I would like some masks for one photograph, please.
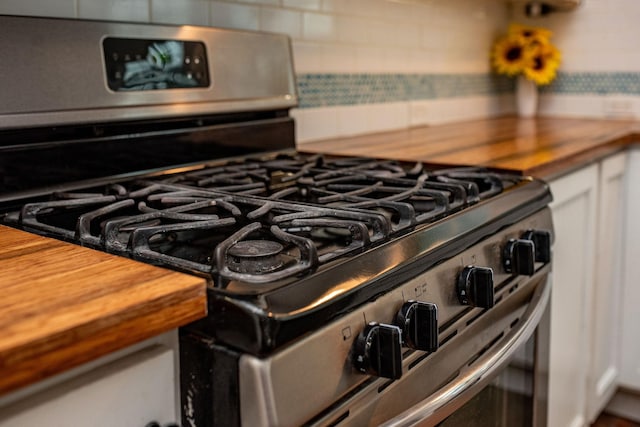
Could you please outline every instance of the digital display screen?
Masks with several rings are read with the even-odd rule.
[[[210,83],[205,45],[201,42],[170,40],[157,40],[114,38],[105,38],[103,42],[103,46],[108,86],[112,91],[141,91],[186,88],[197,88],[208,87]]]

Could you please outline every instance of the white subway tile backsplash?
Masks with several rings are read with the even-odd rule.
[[[169,23],[183,25],[209,25],[209,10],[210,2],[206,0],[189,0],[178,2],[174,0],[151,0],[151,20],[154,22]]]
[[[357,64],[357,50],[356,46],[342,45],[336,46],[325,46],[323,58],[324,64],[323,68],[328,72],[333,73],[355,73],[359,72]]]
[[[150,5],[148,0],[77,0],[78,10],[78,17],[83,18],[122,21],[129,21],[150,22]]]
[[[544,95],[540,97],[539,106],[540,115],[558,115],[570,117],[605,117],[604,97],[599,95],[576,95],[555,94],[551,95]]]
[[[294,62],[296,73],[354,73],[361,72],[357,66],[357,47],[348,45],[329,45],[315,42],[297,41],[293,41]]]
[[[269,32],[284,33],[295,39],[301,38],[302,32],[302,13],[295,11],[265,7],[261,7],[259,12],[260,26],[260,30]]]
[[[322,0],[282,0],[282,5],[287,8],[295,8],[309,10],[321,10]]]
[[[335,108],[311,108],[307,109],[295,109],[291,110],[291,114],[295,121],[296,127],[296,139],[298,143],[302,143],[315,140],[327,139],[333,137],[338,136],[337,130],[337,114]]]
[[[40,0],[2,0],[0,3],[0,14],[13,15],[39,16],[65,18],[76,18],[76,5],[75,0],[51,0],[44,2]]]
[[[388,69],[384,55],[385,49],[382,47],[367,45],[363,45],[356,48],[356,69],[360,72],[381,72]]]
[[[321,109],[297,110],[294,115],[297,122],[297,128],[301,130],[297,136],[300,145],[310,141],[345,136],[350,136],[374,132],[405,128],[409,126],[419,126],[434,125],[464,120],[468,120],[513,113],[515,103],[512,95],[495,97],[472,97],[426,100],[406,102],[348,106],[341,106],[330,109]],[[310,130],[308,122],[313,126]]]
[[[210,22],[212,26],[227,28],[250,30],[259,30],[259,7],[250,5],[235,4],[218,1],[213,1],[210,6]]]
[[[309,73],[328,72],[324,67],[325,63],[324,62],[324,45],[313,42],[293,41],[292,45],[295,71],[298,74]]]
[[[317,108],[292,110],[292,115],[296,122],[297,133],[296,137],[299,144],[307,142],[343,136],[350,136],[409,127],[409,102],[399,102],[397,103],[367,104],[348,106],[340,106],[332,108]]]
[[[367,29],[368,21],[362,18],[357,18],[345,16],[334,15],[335,23],[339,43],[356,44],[362,44],[366,43],[368,39],[367,34]]]
[[[421,46],[421,27],[417,24],[407,24],[402,26],[395,28],[395,42],[399,47],[410,48],[417,48]]]
[[[266,5],[277,6],[280,4],[280,0],[235,0],[235,1],[247,3],[258,4]]]
[[[372,20],[367,23],[366,29],[367,33],[367,41],[369,45],[384,46],[397,46],[395,26],[391,23],[382,21]]]
[[[408,102],[399,102],[395,103],[371,104],[367,112],[367,125],[368,132],[375,132],[405,128],[409,126],[409,106]]]
[[[429,125],[435,125],[465,120],[469,120],[496,116],[513,113],[515,103],[512,95],[505,95],[503,96],[484,96],[436,99],[414,102],[410,104],[410,122],[412,126]]]
[[[561,14],[552,14],[547,17],[534,20],[527,20],[523,15],[522,10],[516,10],[515,19],[534,25],[543,26],[552,30],[554,34],[553,39],[563,54],[562,71],[637,71],[639,63],[636,55],[637,47],[637,41],[640,37],[640,28],[637,23],[640,12],[640,3],[636,0],[617,0],[611,1],[589,0],[584,2],[571,13]]]
[[[368,120],[370,105],[366,104],[358,104],[360,105],[340,106],[334,108],[337,115],[337,122],[336,135],[341,136],[350,136],[362,134],[370,132]]]
[[[337,31],[336,18],[333,16],[325,14],[313,13],[303,13],[303,38],[306,40],[315,40],[329,42],[336,41],[338,37]]]
[[[335,14],[348,15],[364,17],[371,17],[371,10],[377,6],[378,0],[322,0],[322,10]]]

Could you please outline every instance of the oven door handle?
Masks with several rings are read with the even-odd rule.
[[[498,372],[509,362],[515,351],[527,342],[536,329],[546,309],[550,298],[551,288],[551,279],[547,278],[538,285],[526,310],[519,325],[510,330],[500,346],[491,349],[474,363],[475,368],[461,373],[457,378],[425,399],[404,412],[386,422],[381,426],[389,427],[421,425],[431,425],[441,421],[460,407],[471,397],[490,383]]]

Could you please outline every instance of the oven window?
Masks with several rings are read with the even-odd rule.
[[[533,426],[533,419],[535,400],[534,385],[535,369],[535,333],[525,345],[520,348],[509,365],[501,371],[494,381],[463,406],[438,425],[442,427],[484,427],[488,426],[505,427]]]

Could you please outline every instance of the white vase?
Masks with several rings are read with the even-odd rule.
[[[517,77],[516,88],[516,100],[517,112],[520,117],[532,117],[536,115],[538,104],[538,89],[536,84],[522,75]]]

